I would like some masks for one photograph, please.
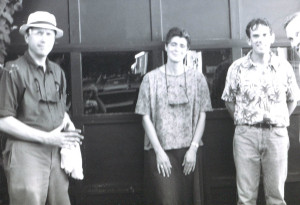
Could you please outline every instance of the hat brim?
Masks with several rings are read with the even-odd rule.
[[[50,29],[56,31],[56,35],[55,38],[61,38],[63,35],[63,30],[60,29],[54,26],[46,24],[25,24],[21,26],[19,30],[20,34],[25,35],[26,32],[28,28],[34,27],[37,28],[41,28]]]

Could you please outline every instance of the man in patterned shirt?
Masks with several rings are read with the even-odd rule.
[[[222,97],[230,114],[233,118],[236,126],[233,142],[233,152],[236,169],[238,197],[238,204],[251,205],[256,205],[261,169],[263,173],[263,182],[267,204],[276,204],[285,205],[284,194],[284,186],[287,175],[287,167],[289,143],[289,139],[287,129],[289,125],[289,117],[295,108],[300,95],[293,70],[290,64],[285,60],[278,57],[271,52],[270,48],[275,39],[275,36],[268,22],[263,19],[253,19],[248,24],[246,28],[246,32],[248,39],[248,43],[253,49],[244,57],[235,61],[230,67],[227,74],[225,86]]]

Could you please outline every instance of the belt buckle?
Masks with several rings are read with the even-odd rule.
[[[262,123],[259,123],[259,127],[261,128],[270,129],[274,126],[273,125],[269,123],[264,123],[266,122]]]

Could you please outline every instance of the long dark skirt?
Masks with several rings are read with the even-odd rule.
[[[182,165],[184,157],[188,148],[182,148],[184,149],[167,150],[166,152],[171,162],[172,168],[170,177],[163,177],[163,175],[158,173],[156,159],[156,155],[153,150],[145,151],[144,170],[144,192],[145,204],[150,205],[200,205],[200,187],[199,176],[198,159],[197,161],[196,168],[194,172],[186,176],[183,172],[183,167]]]

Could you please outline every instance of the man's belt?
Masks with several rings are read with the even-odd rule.
[[[269,129],[274,128],[282,128],[285,126],[280,126],[276,124],[272,124],[264,122],[263,123],[247,124],[241,124],[243,125],[252,127],[261,128]]]

